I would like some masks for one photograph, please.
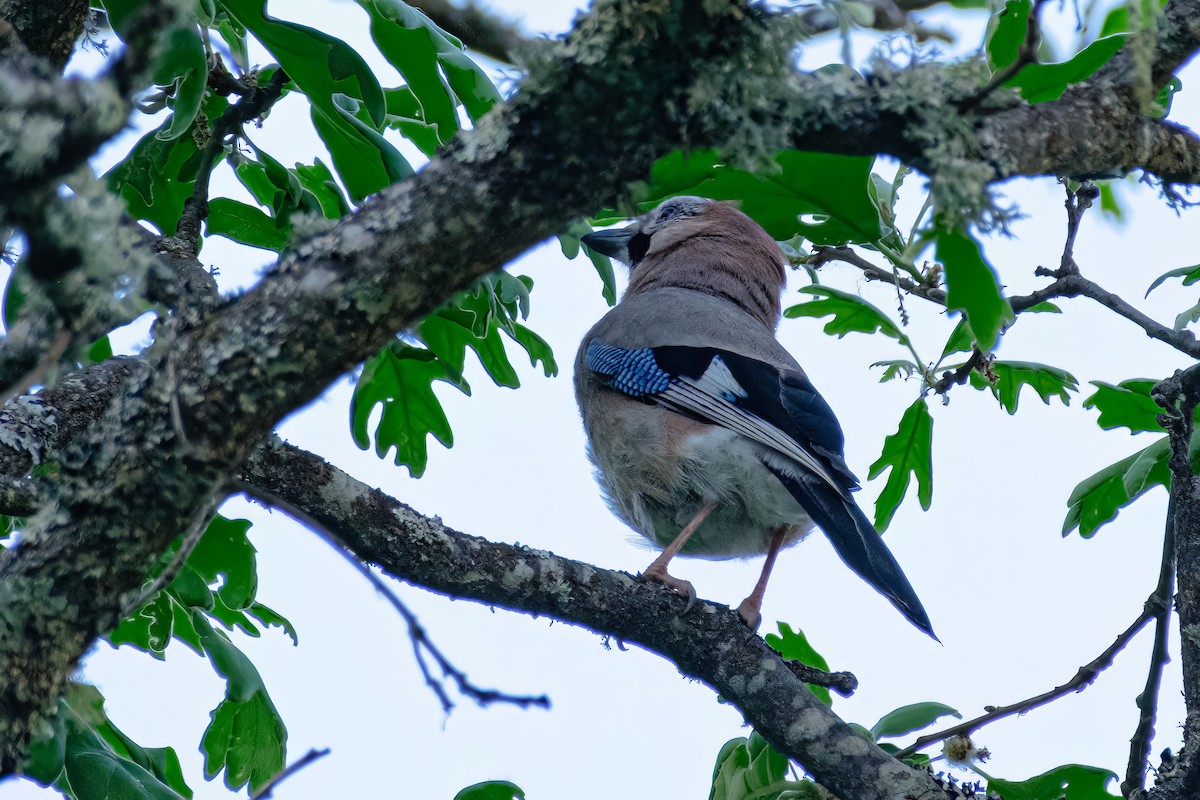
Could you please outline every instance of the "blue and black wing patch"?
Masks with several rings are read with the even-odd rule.
[[[841,456],[844,437],[831,409],[801,373],[781,371],[761,361],[719,349],[678,346],[626,349],[595,341],[586,348],[585,365],[594,372],[607,376],[612,387],[632,397],[659,404],[702,421],[724,426],[787,456],[843,493],[857,488],[857,482]]]
[[[612,387],[634,397],[645,397],[666,391],[672,376],[657,364],[652,348],[628,349],[620,348],[593,341],[586,350],[585,365],[594,372],[608,377]]]

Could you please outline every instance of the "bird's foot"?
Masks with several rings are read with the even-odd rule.
[[[752,595],[742,601],[737,610],[738,615],[752,631],[757,631],[761,623],[761,599],[755,597]]]
[[[652,581],[662,583],[678,594],[684,597],[687,601],[684,611],[685,614],[693,605],[697,598],[696,592],[693,585],[689,581],[672,576],[666,572],[666,568],[653,564],[639,575],[637,581],[642,582]]]

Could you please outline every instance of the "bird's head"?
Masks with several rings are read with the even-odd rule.
[[[786,282],[783,254],[777,243],[753,220],[729,204],[694,196],[678,196],[669,199],[623,228],[595,232],[582,237],[583,244],[630,266],[632,274],[626,297],[657,288],[674,287],[697,290],[729,300],[774,329],[780,312],[779,296]]]

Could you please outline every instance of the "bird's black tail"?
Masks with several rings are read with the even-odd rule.
[[[927,615],[911,585],[877,531],[853,500],[822,481],[807,481],[799,477],[768,466],[817,525],[826,534],[838,554],[847,566],[883,595],[914,625],[938,641]]]

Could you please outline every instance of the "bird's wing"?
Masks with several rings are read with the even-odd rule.
[[[633,397],[642,398],[696,418],[731,429],[785,456],[842,494],[857,488],[857,481],[842,459],[843,435],[832,410],[802,373],[778,368],[757,359],[715,348],[666,346],[626,349],[595,340],[588,345],[584,361],[585,367],[607,378],[610,386]]]
[[[832,410],[808,380],[798,370],[782,369],[754,358],[713,347],[663,346],[626,349],[594,340],[587,347],[583,360],[585,367],[606,378],[610,386],[630,396],[733,430],[769,448],[761,461],[778,478],[818,527],[826,534],[840,557],[852,570],[883,595],[915,625],[936,639],[928,618],[911,585],[877,531],[849,495],[858,486],[842,455],[844,437]]]

